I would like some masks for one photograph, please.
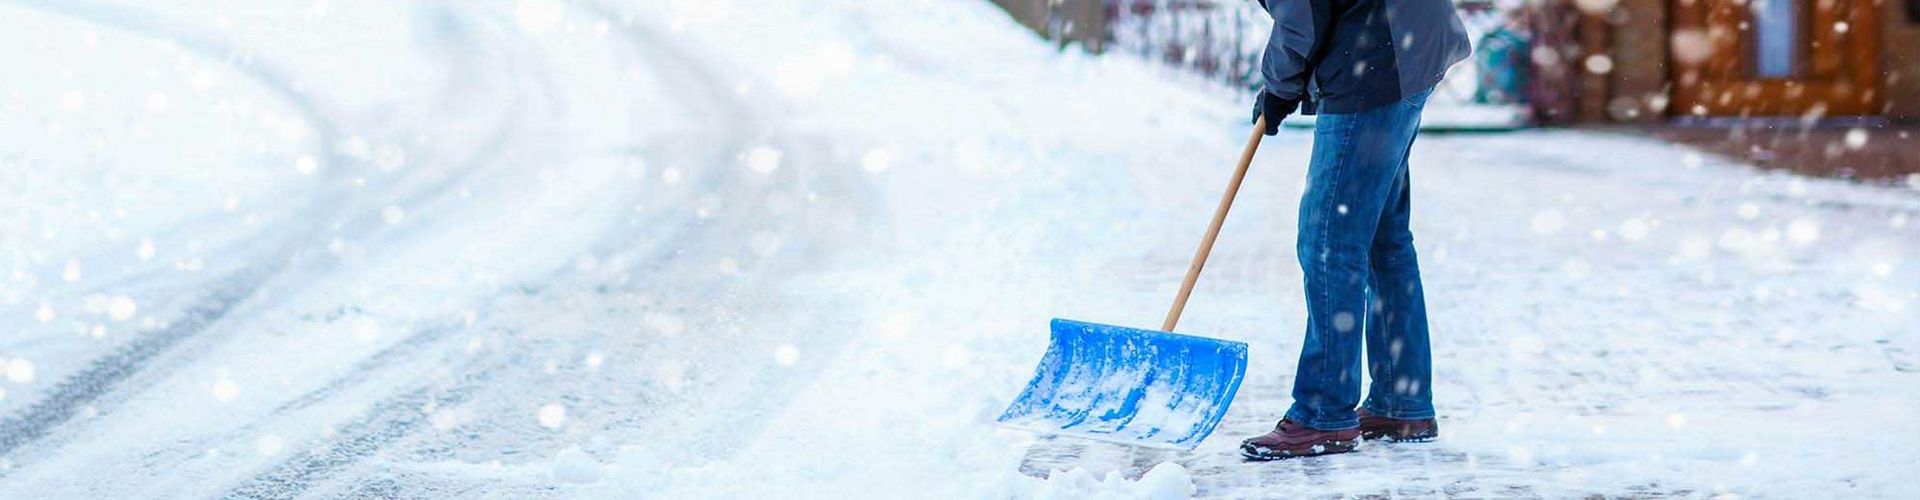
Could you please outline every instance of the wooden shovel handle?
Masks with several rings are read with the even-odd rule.
[[[1220,230],[1254,157],[1266,129],[1264,117],[1257,119],[1237,166],[1225,193],[1221,199],[1206,233],[1192,261],[1179,291],[1163,323],[1161,331],[1172,332],[1176,327],[1192,291],[1195,286]]]

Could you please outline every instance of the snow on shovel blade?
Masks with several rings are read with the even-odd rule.
[[[1210,434],[1224,417],[1245,373],[1247,347],[1246,343],[1054,318],[1050,345],[1027,388],[998,419],[1000,423],[1017,428],[1149,447],[1190,450]]]

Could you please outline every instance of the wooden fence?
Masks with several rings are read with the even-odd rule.
[[[1022,24],[1065,48],[1077,46],[1096,53],[1112,52],[1132,54],[1205,75],[1237,87],[1254,88],[1258,81],[1258,61],[1271,25],[1271,19],[1252,0],[993,0]]]

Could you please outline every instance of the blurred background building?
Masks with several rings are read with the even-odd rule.
[[[1475,58],[1456,67],[1428,118],[1464,130],[1506,129],[1522,126],[1574,126],[1617,129],[1692,144],[1762,165],[1830,176],[1877,179],[1920,172],[1920,71],[1920,0],[1455,0],[1476,44]],[[1248,91],[1258,87],[1258,61],[1271,21],[1253,0],[994,0],[1022,23],[1066,48],[1132,53]]]

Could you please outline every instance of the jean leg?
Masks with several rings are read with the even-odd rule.
[[[1364,407],[1371,413],[1398,419],[1421,419],[1434,417],[1431,394],[1431,353],[1422,286],[1410,226],[1410,173],[1403,167],[1395,183],[1395,191],[1383,212],[1371,251],[1371,306],[1366,327],[1366,352],[1371,381]]]
[[[1362,329],[1367,313],[1367,290],[1371,281],[1370,255],[1377,228],[1417,120],[1417,106],[1410,115],[1405,106],[1391,106],[1353,114],[1324,114],[1318,117],[1306,191],[1301,199],[1297,251],[1303,271],[1308,310],[1307,326],[1293,391],[1294,402],[1286,417],[1322,431],[1357,427],[1355,408],[1360,404]]]

